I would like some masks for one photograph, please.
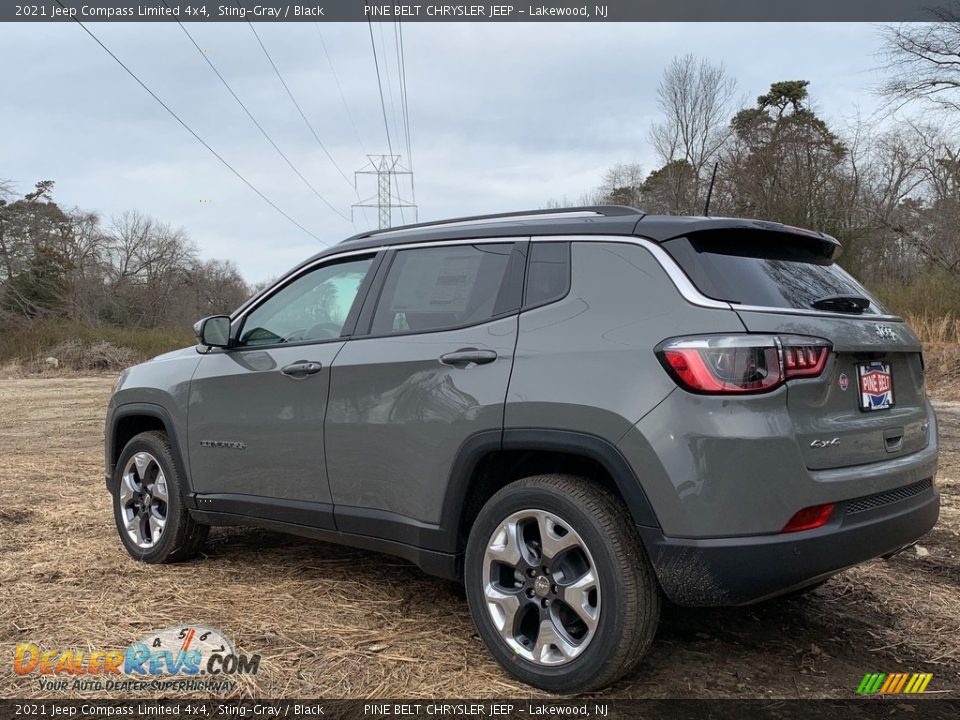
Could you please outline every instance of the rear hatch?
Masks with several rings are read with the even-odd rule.
[[[706,231],[667,241],[663,245],[704,295],[731,303],[749,332],[819,337],[831,342],[833,350],[820,376],[794,379],[787,382],[787,405],[806,466],[811,469],[837,468],[884,461],[919,451],[928,445],[928,423],[920,342],[906,324],[890,315],[870,293],[834,261],[839,245],[830,237],[784,227],[780,232],[736,229]]]

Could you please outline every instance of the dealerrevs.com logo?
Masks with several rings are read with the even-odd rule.
[[[45,649],[34,643],[20,643],[14,650],[13,669],[18,676],[36,676],[40,689],[47,691],[106,690],[177,690],[230,691],[237,685],[230,677],[245,674],[254,675],[259,671],[260,655],[247,655],[236,652],[232,642],[218,630],[200,625],[171,626],[151,633],[124,649]]]

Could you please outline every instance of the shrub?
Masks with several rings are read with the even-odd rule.
[[[122,328],[108,325],[92,326],[73,321],[55,320],[44,320],[26,324],[0,327],[0,362],[19,359],[34,370],[44,369],[46,357],[56,357],[61,368],[80,370],[116,370],[169,351],[194,344],[196,340],[189,328]]]

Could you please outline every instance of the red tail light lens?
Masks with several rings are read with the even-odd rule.
[[[675,348],[664,350],[663,355],[669,366],[685,386],[696,391],[710,393],[737,393],[762,391],[773,388],[781,381],[776,347],[735,347],[718,349]]]
[[[834,502],[822,505],[812,506],[799,511],[791,518],[781,531],[781,533],[785,533],[794,532],[818,528],[826,524],[829,521],[835,506]]]
[[[824,339],[802,336],[788,336],[736,334],[679,338],[665,342],[658,347],[657,354],[664,367],[680,386],[693,392],[709,394],[745,394],[771,391],[792,377],[816,377],[823,372],[832,346]]]
[[[797,346],[783,346],[783,357],[785,374],[785,378],[796,377],[814,377],[820,375],[825,365],[829,352],[829,347],[822,345],[801,345]]]

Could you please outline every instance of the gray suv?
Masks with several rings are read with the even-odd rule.
[[[106,418],[106,477],[121,542],[134,558],[148,562],[178,561],[195,553],[212,525],[254,525],[408,558],[429,574],[462,581],[478,632],[503,668],[527,683],[555,692],[598,689],[633,668],[653,641],[662,597],[683,605],[713,606],[749,603],[814,587],[846,567],[903,550],[931,528],[938,517],[936,418],[925,395],[922,349],[914,333],[834,262],[840,243],[827,235],[774,223],[739,219],[651,216],[627,207],[593,207],[461,219],[360,234],[305,261],[230,315],[205,318],[196,327],[199,343],[126,370],[118,381]]]

